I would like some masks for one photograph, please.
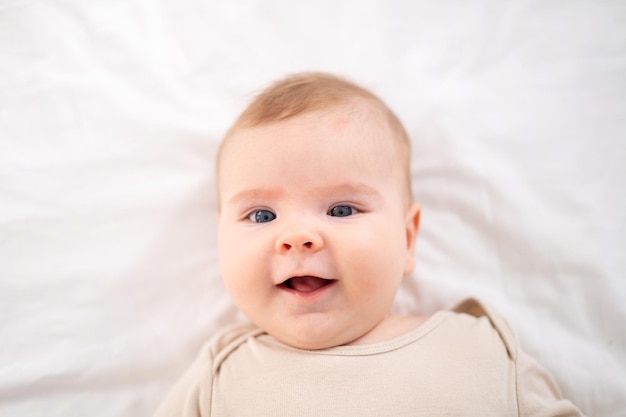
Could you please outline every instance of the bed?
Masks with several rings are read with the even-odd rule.
[[[522,345],[552,373],[564,392],[585,414],[601,417],[625,416],[626,404],[626,132],[626,5],[620,0],[590,1],[431,1],[291,2],[287,0],[216,2],[189,0],[95,2],[6,0],[0,6],[0,416],[149,416],[204,342],[219,327],[242,318],[231,305],[220,280],[215,237],[214,156],[222,135],[257,90],[275,78],[306,69],[341,74],[375,91],[402,119],[412,139],[413,191],[423,210],[415,273],[405,280],[395,306],[400,312],[428,314],[472,295],[497,308],[516,330]]]

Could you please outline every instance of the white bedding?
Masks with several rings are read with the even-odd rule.
[[[220,284],[215,245],[213,157],[220,138],[254,92],[278,76],[301,70],[324,70],[342,74],[374,90],[398,113],[412,136],[414,192],[424,208],[417,248],[418,267],[398,298],[398,309],[428,313],[473,294],[498,308],[510,320],[524,347],[551,371],[564,391],[588,416],[626,416],[626,278],[626,5],[622,0],[518,1],[487,0],[315,2],[271,1],[62,1],[5,0],[0,5],[0,416],[149,416],[169,387],[191,361],[203,341],[221,324],[239,319]]]

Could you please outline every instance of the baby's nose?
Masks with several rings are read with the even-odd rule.
[[[286,253],[296,251],[309,251],[314,252],[320,250],[323,246],[323,239],[318,233],[308,230],[295,231],[297,232],[292,231],[286,232],[279,237],[276,242],[275,248],[278,253]]]

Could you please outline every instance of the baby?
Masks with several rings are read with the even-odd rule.
[[[410,141],[401,123],[380,99],[361,87],[328,74],[303,73],[278,81],[258,96],[240,116],[225,137],[217,159],[219,254],[224,283],[235,304],[254,324],[236,325],[213,336],[158,410],[155,416],[531,416],[572,416],[581,414],[571,403],[563,399],[551,377],[519,348],[515,337],[502,318],[473,299],[465,301],[453,311],[440,311],[428,317],[404,316],[391,312],[394,299],[402,279],[414,269],[414,245],[419,226],[420,208],[412,199],[410,176]]]

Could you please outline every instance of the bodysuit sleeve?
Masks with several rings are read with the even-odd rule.
[[[210,410],[212,386],[212,368],[213,364],[211,348],[210,344],[206,344],[202,349],[195,361],[191,366],[172,388],[159,407],[153,417],[201,417],[210,416]]]
[[[561,417],[582,416],[582,414],[571,402],[563,398],[559,389],[552,377],[538,362],[523,351],[519,350],[516,362],[517,386],[517,391],[519,414],[521,416]]]
[[[227,356],[249,337],[253,337],[261,332],[258,328],[249,324],[237,324],[223,330],[204,345],[195,361],[174,386],[159,407],[153,417],[211,417],[212,397],[214,377],[220,365]]]
[[[520,349],[517,339],[506,321],[497,313],[474,299],[468,299],[455,308],[455,311],[467,313],[477,317],[486,316],[500,336],[514,365],[515,373],[515,387],[519,417],[574,417],[584,415],[571,402],[563,398],[558,386],[550,375],[537,361]]]

